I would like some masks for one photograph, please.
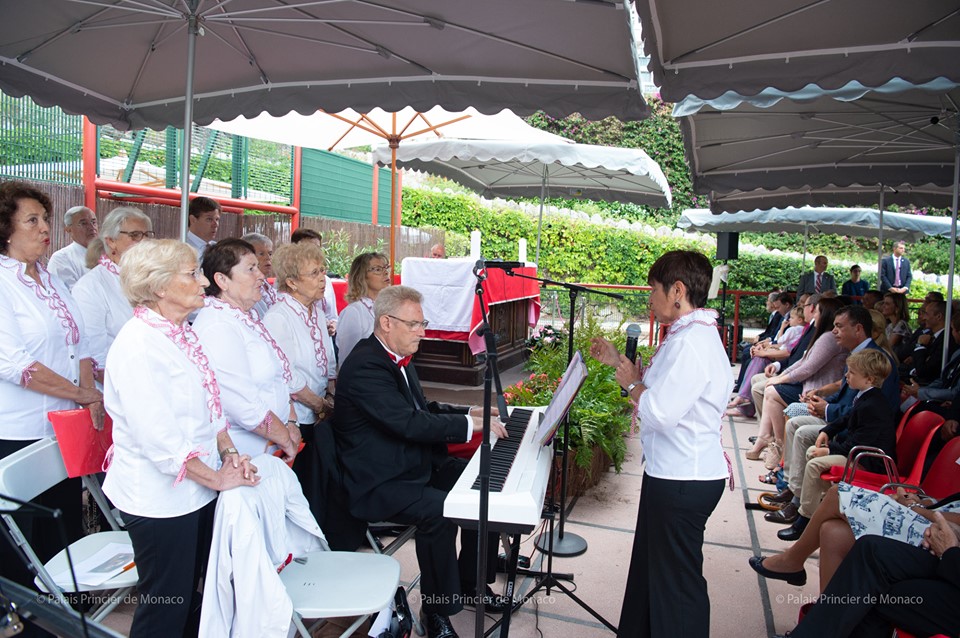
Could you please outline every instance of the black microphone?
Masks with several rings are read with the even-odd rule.
[[[520,268],[525,266],[524,262],[514,261],[491,260],[482,262],[484,268],[489,269],[497,269],[510,270],[516,268]]]
[[[627,336],[625,350],[625,356],[633,362],[636,362],[638,341],[641,334],[641,329],[640,324],[632,323],[627,326],[626,331]],[[621,389],[621,396],[625,397],[629,394],[625,389]]]

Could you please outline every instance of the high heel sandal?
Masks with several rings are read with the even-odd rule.
[[[753,450],[748,450],[745,454],[745,459],[752,461],[757,461],[762,459],[761,454],[772,440],[763,437],[759,437]]]

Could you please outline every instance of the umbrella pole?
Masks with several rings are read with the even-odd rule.
[[[389,251],[391,283],[395,268],[395,249],[396,213],[397,187],[396,183],[397,179],[397,150],[399,143],[399,137],[395,135],[388,140],[391,151],[391,189],[390,212],[390,244]],[[393,113],[393,131],[396,131],[396,113]]]
[[[195,61],[196,39],[198,33],[196,11],[196,3],[192,1],[187,30],[187,56],[183,146],[181,150],[181,200],[180,223],[180,240],[186,242],[188,227],[190,179],[190,162],[192,139],[194,65]]]
[[[807,254],[807,250],[809,231],[809,222],[804,222],[804,233],[803,254],[801,272],[805,271],[805,265]]]
[[[947,287],[947,299],[945,321],[947,336],[944,340],[944,346],[942,358],[942,367],[946,366],[949,355],[950,340],[949,336],[952,314],[953,288],[956,263],[957,224],[958,216],[958,190],[960,190],[960,122],[958,122],[955,141],[955,154],[954,177],[952,200],[952,217],[949,265],[949,275]]]
[[[885,204],[884,202],[885,194],[885,189],[883,184],[880,184],[879,199],[879,218],[878,241],[877,270],[878,279],[877,280],[877,289],[880,289],[880,275],[882,271],[883,247],[883,238],[884,224],[883,220]]]
[[[538,269],[540,266],[540,259],[541,237],[542,225],[544,208],[546,193],[547,169],[545,165],[543,171],[541,185],[540,207],[539,214],[536,243],[535,259]]]

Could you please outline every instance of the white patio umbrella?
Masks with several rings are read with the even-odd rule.
[[[577,111],[594,118],[616,115],[629,119],[643,118],[648,111],[639,90],[629,4],[607,0],[585,3],[544,0],[514,1],[430,0],[352,1],[306,0],[289,4],[270,0],[112,0],[109,4],[87,0],[6,0],[0,25],[0,90],[15,96],[28,95],[43,106],[55,105],[121,129],[177,125],[184,126],[182,232],[185,236],[191,125],[262,113],[315,112],[318,107],[334,113],[347,108],[396,110],[409,106],[421,111],[440,105],[457,111],[472,106],[485,113],[509,107],[525,115],[541,108],[558,117]]]
[[[447,177],[486,196],[540,197],[540,216],[538,224],[536,258],[539,262],[541,229],[544,203],[548,193],[559,196],[629,202],[664,207],[671,206],[671,195],[668,183],[659,165],[642,150],[577,144],[558,137],[559,141],[442,139],[405,144],[396,150],[396,162],[399,166]],[[391,148],[380,146],[374,150],[374,159],[383,165],[391,160]]]

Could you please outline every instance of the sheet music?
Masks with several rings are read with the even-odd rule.
[[[580,352],[576,351],[561,379],[550,403],[544,412],[543,419],[537,431],[536,439],[541,446],[546,445],[552,440],[560,421],[567,412],[586,378],[588,373],[587,367]]]

